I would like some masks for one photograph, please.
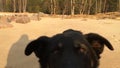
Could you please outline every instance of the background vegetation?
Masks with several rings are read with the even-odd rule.
[[[120,9],[120,0],[0,0],[0,11],[3,12],[41,12],[49,14],[66,14],[70,15],[71,13],[71,15],[78,14],[92,14],[101,13],[110,12],[119,11]]]

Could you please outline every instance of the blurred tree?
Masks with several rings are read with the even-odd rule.
[[[16,0],[12,0],[13,4],[13,12],[16,12]]]
[[[23,2],[23,12],[26,12],[27,2],[27,0],[22,0]]]
[[[71,0],[71,15],[73,16],[75,12],[74,13],[75,7],[75,0]]]
[[[22,0],[18,0],[18,5],[19,7],[18,6],[19,10],[20,14],[22,11]]]
[[[118,0],[118,10],[120,13],[120,0]]]
[[[102,13],[116,11],[120,11],[120,0],[34,0],[36,1],[32,0],[0,0],[0,11],[6,11],[21,12],[43,12],[49,14],[67,14],[71,15],[78,14],[91,14]]]

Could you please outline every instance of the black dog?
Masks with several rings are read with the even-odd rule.
[[[100,54],[102,54],[104,49],[104,45],[106,45],[110,50],[114,50],[114,49],[110,42],[105,38],[98,34],[94,33],[87,33],[89,34],[85,34],[85,36],[88,41],[92,46],[96,53],[99,59],[100,59]]]
[[[41,68],[48,68],[46,67],[53,68],[97,68],[99,63],[98,60],[97,56],[94,51],[93,49],[86,39],[82,33],[78,31],[72,30],[74,32],[71,34],[64,32],[62,34],[58,34],[52,37],[43,36],[35,40],[34,40],[28,44],[25,50],[25,54],[28,55],[30,55],[33,51],[38,58],[39,58],[39,62],[41,66]]]
[[[114,49],[110,42],[105,38],[98,34],[94,33],[89,33],[84,35],[86,39],[92,46],[94,50],[95,51],[98,58],[99,60],[100,58],[100,54],[102,54],[104,49],[104,45],[106,45],[110,50],[114,50]],[[75,36],[75,32],[79,34],[79,31],[75,31],[71,29],[64,31],[63,33],[68,36],[71,36],[75,38],[76,34]]]

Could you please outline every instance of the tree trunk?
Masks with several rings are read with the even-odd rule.
[[[100,0],[99,3],[99,13],[101,13],[102,9],[102,0]]]
[[[92,4],[92,0],[89,0],[88,12],[87,14],[89,15],[90,13],[91,8]]]
[[[97,8],[98,10],[97,4],[97,0],[96,1],[95,12],[96,15],[98,12],[98,11]]]
[[[13,12],[16,12],[16,0],[13,0]]]
[[[22,4],[21,6],[22,3],[21,2],[23,1],[19,0],[18,3],[19,9],[19,13],[23,12],[22,11]]]
[[[80,3],[80,10],[79,11],[81,15],[83,12],[84,0],[81,0]]]
[[[23,0],[23,12],[26,12],[27,2],[27,0]]]
[[[68,0],[65,0],[64,3],[64,7],[62,12],[62,16],[63,15],[68,12],[68,7],[67,9],[68,5]]]
[[[86,10],[88,0],[84,0],[83,12],[84,13],[82,13],[83,15]]]
[[[96,14],[99,13],[101,13],[102,9],[102,0],[96,0]]]
[[[120,13],[120,0],[118,0],[118,10]]]
[[[51,9],[51,16],[53,13],[53,0],[51,0],[51,7],[50,5]]]
[[[55,16],[56,12],[56,0],[53,0],[53,13]]]
[[[2,0],[2,11],[5,11],[6,9],[6,0]]]
[[[0,0],[0,11],[2,11],[2,0]]]
[[[75,0],[71,0],[71,15],[73,16],[74,15],[75,5]]]
[[[51,0],[51,15],[55,14],[54,15],[57,13],[56,12],[56,0]]]
[[[104,14],[106,11],[106,4],[107,0],[104,0],[103,9]]]

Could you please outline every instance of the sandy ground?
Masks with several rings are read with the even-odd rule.
[[[102,57],[100,61],[100,65],[99,68],[120,68],[120,33],[120,20],[114,20],[106,19],[102,20],[88,19],[84,20],[80,18],[74,19],[70,19],[54,18],[50,18],[44,17],[39,21],[31,21],[30,23],[26,24],[21,24],[12,22],[11,24],[15,27],[9,28],[0,29],[0,68],[39,68],[38,60],[35,56],[34,54],[33,54],[29,56],[25,56],[24,54],[24,50],[26,46],[31,40],[35,39],[40,36],[46,35],[47,36],[51,36],[55,34],[60,33],[65,30],[68,29],[74,29],[84,32],[82,33],[87,33],[91,32],[98,33],[103,36],[107,38],[111,43],[113,46],[115,50],[114,51],[110,51],[106,46],[104,52],[101,56],[103,56]]]

